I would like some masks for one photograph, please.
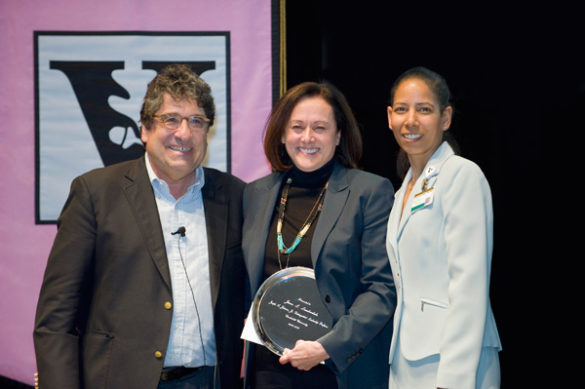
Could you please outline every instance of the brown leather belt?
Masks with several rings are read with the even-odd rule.
[[[194,372],[200,369],[201,367],[190,368],[181,366],[182,367],[173,367],[163,368],[160,377],[160,381],[169,381],[173,380],[178,379]]]

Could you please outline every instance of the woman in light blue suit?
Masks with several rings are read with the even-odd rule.
[[[389,126],[409,166],[400,189],[397,193],[388,224],[387,249],[395,281],[398,298],[390,356],[391,367],[389,385],[391,389],[442,388],[499,388],[500,376],[498,354],[501,346],[489,299],[489,286],[493,236],[492,231],[493,221],[490,188],[480,168],[472,162],[456,155],[444,137],[451,124],[453,109],[449,102],[449,89],[441,76],[425,68],[413,68],[400,76],[393,86],[388,114]]]
[[[281,269],[292,266],[305,266],[314,269],[318,289],[323,303],[333,318],[333,330],[315,341],[298,341],[292,350],[286,350],[280,358],[262,346],[248,344],[246,355],[246,387],[263,388],[387,388],[388,368],[387,360],[392,330],[391,318],[395,307],[395,292],[385,245],[387,222],[393,196],[393,189],[390,180],[355,169],[362,147],[359,128],[342,94],[330,85],[307,82],[290,89],[274,107],[266,129],[264,148],[274,173],[249,184],[244,192],[244,219],[243,248],[252,297],[266,278]],[[301,236],[300,243],[294,243]]]

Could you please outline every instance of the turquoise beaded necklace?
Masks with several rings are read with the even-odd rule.
[[[323,196],[328,185],[327,181],[321,190],[317,199],[305,221],[298,233],[293,243],[289,248],[285,246],[282,235],[282,228],[289,189],[293,179],[289,177],[286,182],[281,195],[277,225],[277,241],[280,266],[282,270],[282,266],[280,263],[280,254],[284,254],[288,255],[294,251],[300,243],[321,210],[323,202],[324,196]],[[288,265],[288,259],[287,261],[287,267]]]

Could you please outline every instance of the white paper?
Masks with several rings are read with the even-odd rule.
[[[254,324],[252,312],[252,309],[250,309],[240,338],[257,344],[264,345],[264,343],[261,339],[256,330]]]

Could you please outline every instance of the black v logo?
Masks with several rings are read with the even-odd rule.
[[[112,77],[112,71],[124,68],[124,61],[50,61],[50,68],[62,71],[69,79],[103,163],[105,166],[120,162],[137,158],[143,154],[144,150],[142,145],[134,144],[127,148],[123,148],[124,140],[132,134],[135,138],[140,138],[140,132],[137,124],[133,119],[111,108],[107,101],[110,96],[116,96],[126,99],[130,98],[129,92],[116,82]],[[211,61],[200,61],[198,62],[185,62],[199,75],[205,71],[215,68],[215,63]],[[146,61],[142,63],[144,69],[152,69],[158,71],[172,62],[158,61]],[[126,130],[120,144],[114,143],[110,138],[110,131],[115,127],[120,127]],[[132,130],[133,134],[127,132]]]

